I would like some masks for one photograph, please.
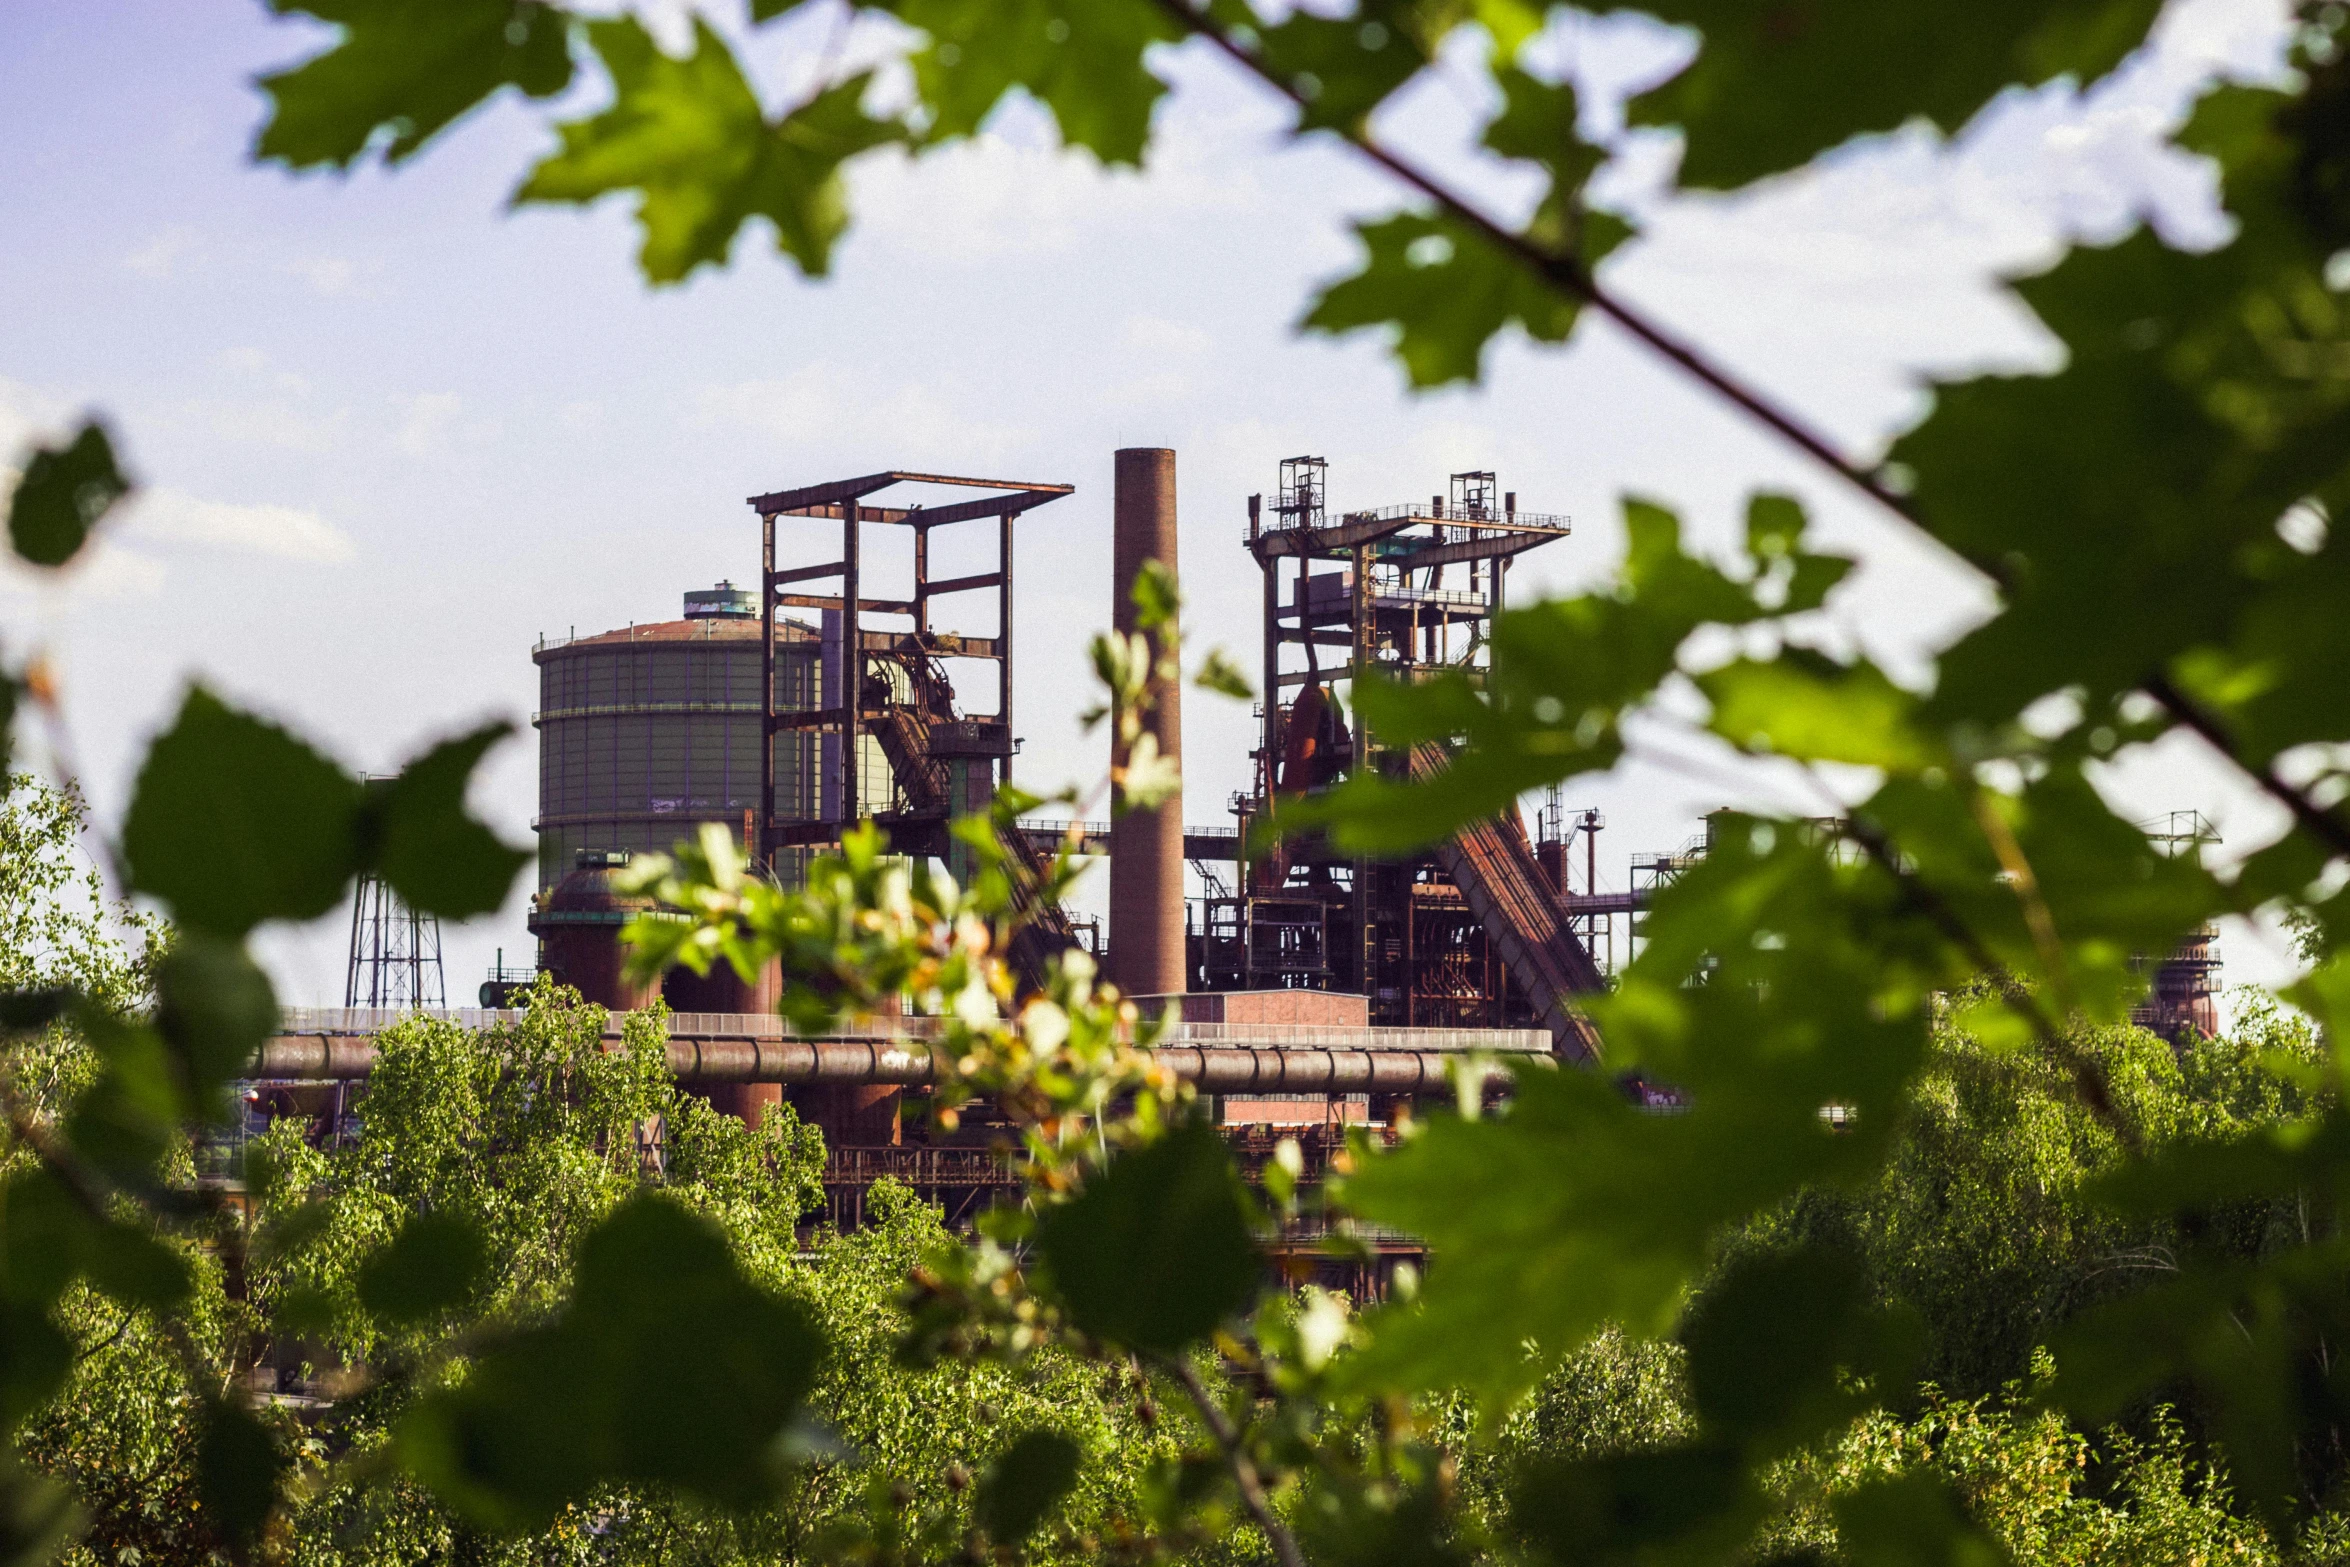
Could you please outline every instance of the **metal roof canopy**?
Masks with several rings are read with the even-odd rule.
[[[894,470],[870,475],[746,498],[748,503],[764,518],[779,514],[838,517],[842,506],[898,483],[920,483],[1008,491],[1013,493],[934,508],[856,507],[859,521],[928,526],[1003,515],[1032,508],[1073,493],[1074,485],[1013,481]]]

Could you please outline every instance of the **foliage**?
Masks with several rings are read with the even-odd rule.
[[[1829,1450],[1788,1461],[1771,1477],[1782,1511],[1759,1535],[1758,1548],[1787,1555],[1833,1550],[1851,1498],[1904,1477],[1931,1476],[1959,1497],[2002,1553],[2023,1567],[2060,1564],[2221,1561],[2269,1564],[2298,1558],[2235,1508],[2226,1474],[2190,1444],[2175,1421],[2158,1412],[2145,1438],[2114,1431],[2093,1443],[2034,1401],[2024,1382],[1978,1399],[1961,1401],[1929,1387],[1922,1410],[1907,1419],[1879,1413],[1860,1423]],[[2323,1551],[2328,1522],[2322,1520],[2302,1541]]]
[[[1019,872],[998,839],[1030,795],[957,829],[981,867],[968,888],[894,859],[864,830],[791,892],[746,874],[721,833],[641,873],[675,908],[634,931],[647,964],[785,963],[799,1026],[906,999],[947,1019],[935,1064],[948,1121],[985,1095],[1010,1119],[1026,1200],[919,1265],[904,1353],[1037,1379],[1066,1358],[1170,1395],[1186,1431],[1137,1496],[1119,1551],[1266,1550],[1280,1560],[1437,1559],[1471,1548],[1426,1411],[1464,1388],[1493,1423],[1605,1334],[1685,1347],[1687,1415],[1657,1444],[1532,1459],[1510,1485],[1509,1521],[1536,1554],[1664,1561],[1818,1545],[1816,1521],[1768,1534],[1789,1464],[1835,1452],[1856,1483],[1817,1488],[1852,1560],[1991,1560],[2000,1552],[2248,1551],[2222,1493],[2281,1530],[2337,1495],[2350,1398],[2329,1368],[2350,1321],[2336,1211],[2350,1167],[2338,1045],[2350,992],[2340,763],[2350,391],[2344,336],[2346,14],[2329,4],[2299,14],[2288,80],[2210,92],[2176,140],[2216,165],[2234,236],[2190,254],[2143,230],[2067,254],[2014,290],[2066,351],[2057,369],[1950,383],[1885,461],[1845,453],[1605,285],[1625,224],[1586,199],[1607,154],[1522,51],[1549,13],[1528,0],[1391,0],[1261,12],[1245,0],[876,0],[909,86],[899,99],[827,60],[806,103],[769,110],[713,25],[673,58],[626,18],[586,21],[554,3],[286,0],[341,31],[317,56],[276,76],[257,153],[298,167],[408,157],[505,86],[550,96],[593,54],[614,99],[563,130],[518,200],[638,193],[650,282],[724,261],[742,224],[764,216],[803,272],[822,272],[846,224],[843,169],[967,136],[1015,91],[1045,104],[1064,139],[1112,162],[1146,158],[1164,80],[1150,51],[1192,38],[1409,191],[1412,206],[1365,221],[1363,266],[1308,307],[1311,327],[1385,330],[1415,385],[1474,377],[1499,332],[1561,342],[1594,309],[1988,581],[1999,604],[1912,687],[1843,648],[1818,617],[1851,562],[1807,549],[1796,503],[1759,496],[1738,560],[1696,557],[1662,505],[1628,502],[1629,559],[1599,591],[1497,616],[1484,676],[1355,690],[1378,746],[1446,745],[1451,768],[1411,784],[1371,775],[1283,821],[1401,850],[1668,732],[1774,758],[1815,785],[1830,823],[1738,817],[1649,914],[1646,949],[1590,1008],[1609,1066],[1683,1088],[1687,1114],[1641,1115],[1598,1076],[1521,1066],[1502,1114],[1428,1118],[1393,1151],[1358,1147],[1334,1190],[1269,1178],[1270,1214],[1216,1169],[1143,1019],[1075,959],[1023,997],[1001,959],[1014,932],[1074,871]],[[226,1548],[277,1538],[315,1466],[218,1365],[258,1333],[237,1290],[306,1253],[284,1232],[261,1250],[192,1174],[187,1141],[273,1022],[273,994],[241,943],[258,924],[316,915],[371,865],[422,908],[491,907],[519,859],[463,814],[464,782],[488,737],[428,750],[388,788],[365,788],[301,740],[197,690],[150,753],[112,862],[181,925],[145,1007],[92,986],[10,991],[0,1019],[23,1042],[67,1022],[88,1047],[86,1085],[50,1106],[17,1091],[0,1288],[0,1413],[11,1429],[76,1375],[66,1325],[117,1310],[172,1357],[182,1400],[172,1440]],[[564,1468],[456,1468],[422,1415],[365,1459],[484,1522],[534,1521],[612,1485],[671,1484],[759,1510],[793,1480],[685,1440],[649,1456],[610,1425],[665,1258],[801,1347],[759,1364],[761,1453],[792,1451],[792,1396],[824,1375],[772,1274],[682,1213],[585,1199],[559,1255],[641,1260],[555,1279],[480,1343],[427,1331],[494,1245],[494,1203],[457,1234],[382,1206],[348,1270],[309,1280],[324,1321],[405,1344],[421,1410],[509,1411]],[[1632,103],[1634,121],[1680,131],[1684,187],[1739,187],[1915,119],[1951,131],[2011,85],[2108,72],[2146,33],[2149,0],[2010,0],[1960,15],[1856,0],[1767,9],[1660,0],[1641,9],[1696,36],[1690,63]],[[2142,1427],[2129,1471],[2206,1522],[2066,1543],[2061,1433],[2005,1404],[1932,1404],[1942,1436],[1914,1432],[1916,1314],[1968,1310],[1970,1282],[1844,1235],[1902,1235],[1911,1201],[1946,1202],[1996,1279],[2057,1281],[2049,1303],[1985,1314],[1942,1367],[1977,1389],[2046,1328],[2058,1371],[2043,1396],[2092,1429],[2170,1399],[2225,1453],[2228,1480]],[[2158,956],[2213,917],[2253,911],[2298,922],[2314,971],[2293,996],[2319,1033],[2272,1065],[2160,1056],[2117,1029]],[[2226,877],[2117,816],[2097,788],[2105,760],[2184,730],[2291,813],[2292,830]],[[998,1547],[1082,1490],[1087,1434],[1004,1443],[974,1493],[921,1514],[871,1491],[836,1544],[879,1559]],[[1259,1226],[1307,1207],[1416,1231],[1441,1259],[1424,1286],[1360,1314],[1327,1297],[1243,1290]],[[1485,147],[1545,190],[1525,223],[1506,222],[1381,138],[1384,113],[1441,63],[1490,88]],[[9,520],[21,556],[63,570],[128,481],[96,424],[28,462]],[[1117,804],[1143,804],[1173,780],[1139,721],[1172,650],[1150,636],[1096,647],[1121,756]],[[569,1121],[580,1192],[635,1187],[611,1120],[581,1155]],[[650,1427],[691,1434],[717,1390],[681,1373],[656,1389]],[[36,1543],[56,1513],[21,1477],[0,1510]],[[47,672],[19,664],[0,681],[8,709],[51,702]],[[2161,1266],[2065,1279],[2087,1256],[2154,1246]],[[498,1390],[575,1377],[565,1395],[497,1406]],[[1971,1212],[2021,1205],[2028,1246]],[[1996,1137],[1971,1157],[1946,1134],[1972,1117]],[[1971,1481],[1978,1449],[2030,1495]],[[797,7],[754,0],[752,26]]]
[[[89,831],[86,807],[77,786],[50,787],[27,773],[0,773],[0,987],[12,993],[73,988],[115,1009],[130,1010],[150,998],[153,961],[167,934],[161,924],[131,904],[109,897],[100,867],[84,852],[83,837]]]
[[[2124,1148],[2112,1129],[2080,1104],[2068,1073],[2036,1054],[1998,1050],[1946,1024],[1915,1084],[1893,1152],[1863,1187],[1807,1191],[1756,1226],[1739,1244],[1768,1247],[1818,1242],[1849,1247],[1865,1261],[1876,1293],[1917,1313],[1928,1349],[1920,1374],[1955,1397],[1983,1398],[2026,1376],[2036,1346],[2079,1311],[2174,1271],[2191,1243],[2173,1219],[2120,1215],[2095,1199],[2097,1181],[2125,1164]],[[2228,1034],[2176,1047],[2134,1028],[2096,1029],[2077,1046],[2096,1062],[2117,1104],[2152,1148],[2245,1135],[2300,1119],[2318,1107],[2305,1075],[2322,1057],[2305,1020],[2280,1013],[2244,993],[2240,1021]],[[2283,1244],[2295,1215],[2261,1205],[2232,1214],[2233,1244],[2248,1257]]]
[[[971,1475],[1025,1431],[1074,1444],[1037,1544],[1068,1552],[1138,1509],[1138,1478],[1161,1443],[1139,1417],[1133,1389],[1068,1356],[1038,1355],[1020,1375],[995,1365],[900,1366],[894,1351],[908,1323],[899,1301],[909,1273],[950,1240],[932,1209],[886,1187],[872,1194],[868,1227],[804,1248],[798,1230],[819,1200],[822,1140],[783,1106],[754,1130],[669,1083],[654,1022],[632,1017],[627,1049],[602,1049],[603,1012],[543,986],[523,1019],[478,1033],[418,1018],[382,1035],[383,1058],[337,1142],[297,1115],[280,1118],[245,1154],[257,1186],[247,1279],[200,1267],[192,1312],[203,1362],[213,1374],[266,1388],[270,1424],[300,1455],[305,1482],[283,1525],[282,1548],[298,1559],[397,1562],[471,1552],[511,1561],[570,1560],[592,1545],[606,1559],[804,1560],[865,1550],[869,1497],[959,1539],[976,1504]],[[597,1248],[613,1245],[612,1215],[684,1210],[711,1223],[742,1274],[830,1345],[792,1439],[807,1466],[778,1503],[766,1493],[727,1514],[695,1505],[657,1477],[571,1489],[575,1500],[530,1520],[492,1513],[487,1521],[528,1527],[505,1543],[479,1530],[468,1484],[425,1468],[432,1490],[381,1466],[483,1380],[465,1367],[482,1349],[571,1319]],[[83,1289],[61,1303],[77,1351],[72,1379],[31,1425],[25,1444],[35,1464],[67,1481],[90,1514],[81,1561],[199,1561],[221,1542],[206,1525],[194,1459],[202,1411],[185,1389],[182,1361],[153,1318]],[[664,1374],[728,1376],[700,1409],[751,1407],[724,1338],[759,1321],[739,1303],[699,1324],[676,1297],[677,1257],[660,1269],[659,1334],[685,1359]],[[473,1238],[455,1291],[385,1298],[385,1280],[413,1292],[432,1268],[386,1266],[436,1223]],[[674,1432],[632,1422],[662,1453],[690,1449]],[[575,1389],[626,1386],[620,1377],[579,1374]],[[717,1425],[731,1455],[759,1450]],[[579,1425],[576,1390],[559,1399]]]

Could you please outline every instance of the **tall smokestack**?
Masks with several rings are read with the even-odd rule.
[[[1154,809],[1127,811],[1114,822],[1111,845],[1109,975],[1129,995],[1177,994],[1186,989],[1181,792]],[[1134,447],[1115,452],[1113,625],[1129,636],[1137,629],[1132,587],[1145,562],[1155,560],[1172,572],[1177,568],[1177,521],[1174,450]],[[1181,764],[1180,681],[1168,680],[1153,683],[1154,704],[1146,728],[1156,735],[1161,753]],[[1113,763],[1124,764],[1124,749],[1113,736]],[[1168,625],[1161,633],[1171,648],[1177,628]]]

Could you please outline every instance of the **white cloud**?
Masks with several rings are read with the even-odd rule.
[[[434,455],[447,450],[455,433],[456,421],[463,409],[463,399],[455,393],[427,393],[414,395],[401,400],[402,416],[395,440],[401,450],[413,456]]]
[[[172,276],[183,259],[193,254],[198,244],[198,236],[192,228],[176,225],[162,231],[122,260],[125,269],[152,280],[166,280]]]
[[[330,297],[347,293],[356,277],[357,267],[347,257],[319,256],[294,259],[281,263],[280,271],[304,281],[317,293]]]
[[[322,415],[311,412],[286,399],[260,402],[207,402],[190,405],[187,411],[201,419],[213,434],[224,440],[294,451],[325,452],[339,445],[349,418],[343,409]]]
[[[164,562],[101,535],[64,567],[52,570],[26,565],[7,552],[0,550],[0,594],[22,598],[58,594],[99,600],[154,599],[160,595],[166,575]],[[4,498],[18,476],[14,469],[0,469],[0,498]]]
[[[112,540],[101,538],[73,568],[77,585],[93,597],[111,599],[153,599],[161,595],[166,571],[163,562]]]
[[[914,159],[892,154],[857,161],[850,172],[858,235],[921,257],[925,265],[974,268],[1009,259],[1038,257],[1103,244],[1133,230],[1162,231],[1173,222],[1217,223],[1235,228],[1271,206],[1254,153],[1262,150],[1267,110],[1255,104],[1234,115],[1196,107],[1165,117],[1151,151],[1147,175],[1128,169],[1109,169],[1052,145],[1033,104],[1015,96],[979,135]]]
[[[779,379],[750,380],[705,388],[698,397],[698,422],[707,425],[736,425],[792,443],[873,445],[876,461],[903,461],[896,453],[935,453],[941,471],[993,462],[1036,438],[1036,430],[987,417],[1001,410],[1000,399],[986,394],[964,396],[933,379],[884,387],[819,361]],[[881,445],[874,445],[876,432],[886,432]]]
[[[277,504],[244,504],[205,500],[168,487],[141,492],[125,503],[125,529],[146,540],[197,545],[308,563],[331,564],[349,560],[356,552],[350,539],[314,511]]]
[[[1106,387],[1101,394],[1104,405],[1124,409],[1142,409],[1185,406],[1195,401],[1198,394],[1192,378],[1179,373],[1163,371],[1129,378]]]
[[[0,463],[20,458],[34,441],[64,434],[71,420],[71,406],[63,399],[23,383],[0,377]],[[14,468],[0,468],[0,474],[10,475],[6,482],[13,484]]]
[[[181,404],[173,411],[219,440],[280,450],[319,453],[340,447],[349,419],[347,410],[322,411],[316,406],[311,381],[294,371],[279,368],[271,356],[258,347],[240,346],[214,352],[211,361],[227,374],[221,379],[234,387],[231,396],[194,399]]]
[[[1122,335],[1126,346],[1139,352],[1190,356],[1203,353],[1213,346],[1213,340],[1205,330],[1189,324],[1149,315],[1138,315],[1127,318]]]
[[[307,397],[312,389],[310,380],[293,371],[273,369],[273,362],[264,351],[256,347],[247,346],[224,350],[215,356],[217,363],[224,368],[255,379],[264,380],[274,388],[297,397]]]

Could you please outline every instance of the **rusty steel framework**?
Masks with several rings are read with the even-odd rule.
[[[773,738],[764,749],[753,858],[772,874],[785,874],[781,853],[835,842],[861,820],[885,826],[897,851],[945,859],[960,879],[974,869],[948,825],[956,817],[986,810],[1014,752],[1014,525],[1023,513],[1072,493],[1075,486],[894,470],[749,498],[762,523],[762,704],[767,735],[798,731],[815,739],[809,754],[817,773],[804,811],[787,819],[779,809]],[[1044,882],[1044,857],[1023,834],[1009,841],[1015,892],[1031,917],[1016,936],[1009,956],[1031,982],[1040,981],[1048,955],[1078,942],[1066,911],[1029,895]],[[780,608],[815,609],[824,616],[818,699],[805,708],[789,704],[776,682],[775,617]],[[902,526],[912,532],[911,591],[904,599],[867,596],[863,528],[868,524]],[[930,573],[932,533],[945,526],[994,522],[993,569],[941,579]],[[778,565],[779,523],[795,521],[838,527],[838,559],[787,567]],[[931,622],[937,599],[990,590],[996,595],[995,632],[988,636],[939,631]],[[993,661],[998,675],[995,712],[969,717],[941,660]],[[938,506],[881,506],[866,498],[899,483],[1002,492]],[[836,582],[833,594],[799,591],[799,583]]]
[[[800,730],[835,742],[820,749],[823,792],[807,816],[779,822],[772,745],[765,748],[754,857],[771,867],[780,847],[838,842],[844,831],[868,816],[891,825],[896,841],[911,852],[949,853],[943,825],[958,803],[949,760],[975,760],[990,792],[1012,753],[1014,526],[1024,512],[1072,493],[1071,486],[895,470],[750,497],[762,523],[763,709],[768,734]],[[826,612],[828,678],[816,707],[790,708],[779,702],[775,679],[774,622],[779,607]],[[903,526],[913,530],[912,596],[896,600],[865,595],[863,533],[866,524]],[[931,532],[943,526],[992,521],[997,525],[994,569],[941,580],[929,574]],[[962,718],[939,659],[992,660],[999,670],[998,704],[992,716]],[[997,632],[987,637],[937,632],[930,623],[935,599],[991,589],[997,594]],[[779,521],[838,524],[839,557],[821,563],[778,568]],[[941,506],[888,507],[869,503],[867,497],[903,482],[1006,492]],[[896,780],[892,799],[878,811],[865,808],[871,792],[859,786],[866,734],[878,739]],[[837,582],[830,595],[796,590],[798,583]]]
[[[1570,533],[1568,517],[1522,512],[1490,471],[1454,473],[1447,492],[1386,509],[1331,514],[1326,460],[1305,455],[1283,461],[1272,503],[1250,496],[1246,544],[1262,573],[1262,732],[1251,791],[1234,802],[1243,832],[1287,798],[1322,790],[1365,767],[1428,778],[1447,765],[1443,748],[1377,755],[1352,695],[1369,672],[1407,680],[1440,668],[1480,675],[1489,658],[1491,622],[1505,607],[1508,568],[1517,555]],[[1420,855],[1380,861],[1344,854],[1321,838],[1295,839],[1241,869],[1237,888],[1197,900],[1192,921],[1192,984],[1201,989],[1320,988],[1364,993],[1374,1023],[1401,1026],[1506,1026],[1533,1021],[1549,1028],[1562,1054],[1582,1058],[1597,1046],[1568,998],[1603,983],[1513,810]]]

